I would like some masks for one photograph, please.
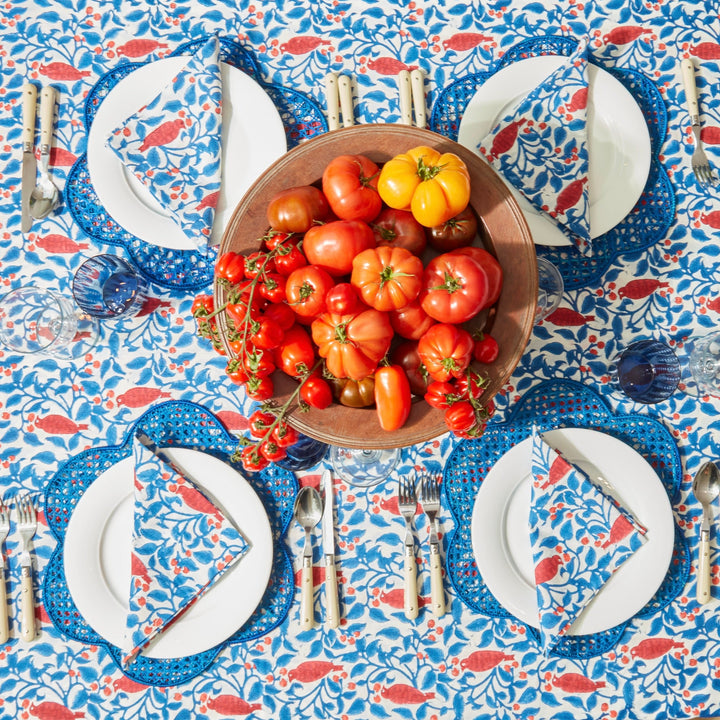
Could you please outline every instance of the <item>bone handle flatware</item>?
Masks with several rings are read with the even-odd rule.
[[[412,97],[415,115],[415,124],[420,128],[425,128],[427,123],[426,112],[426,107],[424,85],[424,76],[421,70],[415,68],[410,74]]]
[[[339,93],[342,118],[342,123],[344,127],[350,127],[354,125],[354,109],[353,105],[351,79],[345,75],[338,76],[338,89]]]
[[[699,122],[699,109],[694,66],[691,59],[686,58],[681,61],[681,71],[685,90],[686,100],[688,111],[691,117],[691,121],[694,125]]]
[[[407,70],[401,70],[398,74],[397,78],[399,95],[400,114],[401,124],[412,125],[412,93],[410,72]]]
[[[339,115],[340,109],[339,105],[338,84],[338,76],[334,73],[329,73],[325,78],[325,88],[327,109],[328,125],[330,131],[340,128],[340,119]]]
[[[23,86],[22,97],[22,134],[21,138],[23,154],[22,165],[21,198],[21,230],[24,234],[31,229],[33,220],[30,211],[30,198],[36,182],[36,161],[34,151],[35,125],[37,96],[37,88],[32,83],[28,83]]]

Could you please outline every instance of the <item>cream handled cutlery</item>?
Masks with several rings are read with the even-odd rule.
[[[442,573],[442,567],[439,542],[439,526],[437,515],[440,509],[440,500],[439,479],[429,475],[422,475],[420,479],[420,498],[422,507],[430,523],[430,559],[431,581],[431,600],[433,614],[437,617],[442,617],[445,613],[445,604]]]
[[[401,70],[398,74],[397,78],[398,84],[400,112],[400,119],[402,124],[411,125],[413,120],[412,111],[412,91],[410,71],[406,70]]]
[[[9,533],[10,527],[10,514],[9,510],[0,497],[0,643],[5,643],[9,637],[8,614],[6,591],[6,575],[4,550],[2,546]]]
[[[697,598],[700,603],[707,603],[711,596],[710,588],[711,584],[710,553],[710,528],[713,522],[713,517],[711,506],[720,493],[720,471],[714,462],[708,461],[698,471],[693,482],[693,493],[701,504],[703,512],[703,516],[700,533],[700,541],[697,580]]]
[[[32,216],[30,212],[30,198],[36,182],[36,161],[34,149],[37,89],[32,83],[28,83],[23,86],[22,97],[22,134],[21,138],[23,155],[22,160],[21,207],[21,229],[23,233],[28,233],[32,226]]]
[[[324,504],[322,519],[322,531],[323,547],[325,558],[325,586],[326,608],[326,625],[331,628],[337,628],[340,622],[337,574],[335,558],[334,519],[334,492],[331,472],[326,469],[323,473],[321,482]]]
[[[301,582],[301,612],[300,624],[302,630],[308,630],[314,627],[313,599],[314,595],[313,566],[313,559],[311,531],[321,520],[323,508],[322,498],[315,488],[307,486],[300,490],[295,501],[294,512],[297,521],[305,531],[305,538],[302,563]]]
[[[417,504],[414,484],[405,477],[401,477],[399,485],[398,506],[405,523],[403,572],[404,576],[404,607],[406,618],[413,619],[418,617],[417,573],[412,522],[416,512]]]
[[[328,122],[328,127],[330,131],[340,128],[342,119],[342,127],[348,127],[354,125],[354,111],[352,99],[352,85],[350,77],[346,75],[338,75],[331,72],[325,76],[325,88]]]
[[[18,530],[22,543],[22,548],[20,556],[21,572],[21,633],[24,640],[29,641],[34,640],[36,635],[35,610],[32,563],[30,552],[31,541],[35,534],[37,526],[37,521],[34,506],[29,495],[18,496],[16,503],[18,520]]]
[[[415,115],[415,125],[420,128],[425,128],[427,123],[426,112],[426,105],[424,87],[424,76],[421,70],[415,68],[410,74],[411,87],[412,93],[412,99]]]
[[[52,140],[56,99],[56,93],[54,88],[50,86],[44,86],[41,93],[40,114],[41,133],[40,138],[40,158],[38,182],[32,192],[30,200],[30,212],[33,217],[39,220],[44,218],[52,212],[59,203],[59,192],[50,175],[49,168],[49,162]]]

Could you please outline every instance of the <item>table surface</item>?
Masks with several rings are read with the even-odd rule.
[[[522,39],[543,35],[589,35],[592,53],[606,65],[639,70],[656,84],[668,107],[668,133],[659,155],[677,194],[676,218],[666,235],[646,251],[618,256],[596,285],[565,292],[560,315],[536,327],[521,363],[498,400],[498,422],[528,390],[544,380],[567,377],[595,389],[617,413],[636,412],[659,420],[676,438],[683,464],[683,484],[672,510],[695,552],[700,507],[690,493],[692,475],[719,444],[718,400],[679,392],[656,406],[637,406],[619,396],[608,383],[606,364],[619,348],[640,336],[663,337],[681,353],[685,338],[713,330],[720,314],[717,191],[699,188],[689,168],[692,145],[678,62],[685,55],[699,63],[700,104],[710,162],[720,164],[720,102],[712,95],[720,77],[720,20],[700,3],[688,0],[567,2],[547,8],[540,2],[492,1],[476,7],[445,2],[241,2],[189,0],[153,3],[142,9],[129,3],[20,0],[2,10],[0,161],[2,172],[0,282],[4,290],[31,283],[68,293],[73,273],[87,256],[121,250],[86,237],[64,207],[24,236],[20,231],[20,90],[23,82],[51,83],[60,93],[52,168],[61,187],[88,140],[82,121],[83,99],[102,75],[128,59],[142,62],[163,56],[184,42],[216,31],[242,43],[255,53],[265,81],[302,90],[323,105],[322,80],[328,70],[352,75],[357,123],[399,122],[395,74],[404,66],[424,69],[430,105],[438,90],[463,75],[490,70],[507,49]],[[31,645],[18,638],[19,579],[18,542],[12,535],[7,544],[12,639],[0,650],[2,687],[0,718],[103,718],[228,716],[368,718],[680,718],[720,714],[719,543],[712,537],[713,599],[703,607],[696,602],[694,576],[672,605],[648,619],[631,622],[616,649],[593,659],[541,658],[515,623],[474,613],[448,588],[449,613],[436,621],[424,603],[417,621],[408,623],[390,591],[401,586],[401,520],[394,509],[394,480],[365,491],[337,484],[337,536],[344,619],[339,631],[298,632],[299,594],[283,624],[259,640],[226,648],[207,671],[179,687],[157,688],[128,684],[105,650],[66,639],[50,622],[38,598],[39,636]],[[224,362],[195,336],[191,294],[153,287],[154,308],[140,317],[103,324],[98,346],[74,364],[0,354],[0,458],[6,499],[23,489],[40,496],[62,462],[83,450],[116,443],[149,407],[166,399],[194,401],[219,416],[232,431],[242,432],[251,404],[224,379]],[[402,470],[445,460],[457,442],[448,436],[404,451]],[[38,583],[55,544],[42,515],[34,549]],[[672,648],[642,655],[632,649],[646,639],[673,638]],[[298,526],[289,529],[287,547],[297,564],[301,538]],[[423,599],[430,596],[426,560],[422,557]],[[465,662],[473,652],[487,651],[483,662]],[[452,532],[452,518],[442,513],[443,533]],[[322,617],[321,591],[317,591],[317,614]],[[316,469],[301,481],[316,480]]]

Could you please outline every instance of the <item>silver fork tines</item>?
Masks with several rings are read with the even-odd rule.
[[[405,584],[404,603],[405,615],[410,619],[416,618],[418,614],[417,585],[416,566],[414,547],[414,541],[412,529],[412,523],[417,507],[414,483],[402,476],[399,483],[398,502],[398,508],[404,519],[406,529],[404,543],[405,548],[404,557],[404,576]]]
[[[9,637],[8,611],[6,593],[5,561],[3,544],[9,533],[10,527],[10,514],[8,508],[0,497],[0,644],[5,643]]]
[[[29,495],[17,496],[16,504],[18,519],[18,530],[22,543],[22,548],[20,556],[21,572],[21,627],[22,637],[27,641],[33,640],[35,636],[35,610],[32,565],[30,553],[31,541],[35,534],[37,527],[37,520],[34,506]]]
[[[442,567],[439,544],[439,524],[437,516],[440,510],[440,478],[424,473],[420,478],[421,504],[430,524],[430,558],[431,580],[431,597],[433,613],[438,617],[445,615],[445,605],[442,575]]]

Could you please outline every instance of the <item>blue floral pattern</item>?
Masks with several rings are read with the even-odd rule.
[[[646,530],[625,510],[620,508],[579,468],[571,464],[545,441],[534,427],[532,445],[532,479],[529,525],[534,564],[540,628],[544,653],[551,651],[613,574],[645,541]]]

